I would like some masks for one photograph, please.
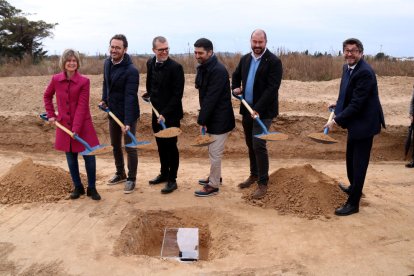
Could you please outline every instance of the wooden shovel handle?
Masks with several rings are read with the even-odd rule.
[[[125,128],[125,126],[114,114],[110,111],[107,113],[112,117],[115,122],[116,120],[116,122],[121,128]]]
[[[74,138],[74,133],[72,132],[61,124],[59,122],[55,121],[55,125],[65,132],[73,138]]]

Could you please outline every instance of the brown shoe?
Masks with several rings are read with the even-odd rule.
[[[256,176],[250,175],[245,181],[239,184],[238,185],[239,188],[242,189],[250,187],[251,185],[255,183],[258,179],[258,177]]]
[[[253,192],[252,198],[255,199],[259,199],[263,198],[266,194],[268,188],[267,185],[258,185],[258,187],[254,193]]]

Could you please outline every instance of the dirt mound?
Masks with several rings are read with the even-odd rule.
[[[339,188],[335,180],[326,175],[316,170],[311,165],[307,164],[302,166],[297,166],[290,168],[282,168],[272,173],[269,178],[268,191],[265,197],[260,200],[253,200],[250,195],[256,187],[252,187],[249,191],[244,192],[243,197],[248,203],[266,208],[272,208],[276,209],[282,214],[292,214],[296,216],[312,219],[321,217],[330,218],[335,208],[339,207],[346,200],[346,196]]]
[[[0,204],[11,204],[37,202],[54,202],[66,197],[71,190],[72,186],[72,181],[69,173],[60,168],[42,165],[33,163],[32,159],[28,158],[13,166],[0,180]]]

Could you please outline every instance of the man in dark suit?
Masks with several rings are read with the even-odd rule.
[[[242,97],[247,101],[254,111],[254,115],[251,115],[244,105],[240,105],[240,114],[242,114],[242,123],[245,135],[245,139],[249,154],[250,166],[250,176],[243,182],[238,185],[241,189],[249,187],[257,181],[258,187],[251,197],[258,199],[264,197],[267,191],[267,185],[269,177],[269,162],[266,141],[253,136],[262,132],[258,123],[254,120],[254,116],[259,116],[267,128],[269,128],[273,118],[277,117],[278,113],[278,91],[281,83],[283,71],[281,60],[277,57],[266,48],[267,40],[266,33],[262,30],[258,29],[253,32],[250,39],[252,52],[243,56],[232,76],[232,89],[235,94],[242,94]]]
[[[359,212],[359,204],[369,163],[371,149],[373,142],[373,136],[381,132],[381,126],[385,127],[384,117],[379,98],[376,76],[372,68],[363,59],[363,44],[357,39],[351,38],[343,41],[343,53],[346,63],[343,67],[343,73],[341,81],[339,95],[336,104],[330,106],[335,108],[335,119],[325,125],[331,129],[336,124],[348,130],[348,134],[346,154],[346,162],[347,174],[350,185],[348,188],[340,183],[340,188],[349,195],[347,202],[341,207],[335,210],[335,214],[339,216],[344,216]]]
[[[126,37],[120,33],[111,38],[109,47],[110,57],[105,60],[104,65],[104,76],[101,106],[107,106],[125,126],[123,130],[109,115],[109,132],[115,161],[116,171],[115,175],[108,181],[108,185],[112,185],[126,181],[124,189],[124,193],[128,194],[134,192],[136,179],[138,163],[138,158],[137,149],[128,147],[124,147],[127,153],[128,176],[125,172],[122,145],[122,136],[124,136],[124,145],[132,142],[131,138],[125,133],[129,130],[135,136],[137,121],[140,114],[138,99],[139,73],[127,52],[128,44]]]
[[[169,57],[169,47],[167,38],[160,36],[154,38],[152,43],[155,56],[147,61],[147,76],[146,85],[147,93],[142,97],[150,97],[151,102],[160,115],[158,119],[153,111],[152,116],[152,127],[155,134],[163,129],[159,123],[163,120],[167,127],[180,127],[180,121],[183,117],[183,113],[182,100],[184,88],[184,74],[183,67],[178,63]],[[154,185],[167,182],[165,187],[160,192],[166,194],[173,192],[177,187],[176,177],[179,166],[179,152],[177,146],[177,137],[165,138],[156,138],[161,166],[159,175],[149,181],[149,184]]]
[[[203,183],[203,189],[195,192],[195,196],[204,197],[215,195],[219,192],[219,188],[221,175],[221,160],[224,150],[225,142],[230,132],[235,126],[235,120],[231,100],[229,75],[224,65],[220,63],[213,50],[213,45],[211,41],[205,38],[200,38],[194,44],[194,53],[198,63],[195,86],[199,91],[199,95],[200,111],[197,119],[197,123],[200,127],[200,134],[204,128],[206,132],[216,140],[208,146],[210,162],[210,171],[207,183]]]

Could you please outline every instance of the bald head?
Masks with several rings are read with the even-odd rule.
[[[264,37],[264,39],[267,43],[267,36],[265,31],[261,29],[257,29],[253,31],[251,35],[251,38],[253,38],[253,36],[260,36]]]
[[[251,48],[253,53],[256,57],[258,57],[262,55],[266,49],[267,39],[266,33],[263,30],[259,29],[254,30],[251,35],[251,41],[250,39],[251,44]]]

